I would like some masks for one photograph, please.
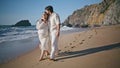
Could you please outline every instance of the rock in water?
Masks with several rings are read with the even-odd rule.
[[[29,20],[22,20],[18,22],[14,25],[12,26],[31,26],[31,22],[30,24]]]

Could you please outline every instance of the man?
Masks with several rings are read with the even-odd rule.
[[[48,6],[45,8],[45,12],[49,14],[50,16],[49,17],[50,29],[51,43],[51,47],[50,60],[56,61],[55,60],[55,55],[58,50],[58,44],[57,46],[58,42],[58,41],[60,33],[60,19],[58,14],[53,11],[53,7],[52,6]]]

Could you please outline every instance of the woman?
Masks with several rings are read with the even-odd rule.
[[[42,60],[44,55],[47,55],[45,56],[49,55],[48,48],[48,38],[49,40],[48,33],[48,20],[49,16],[45,11],[42,17],[37,23],[36,27],[38,30],[39,39],[41,43],[41,45],[39,45],[41,49],[41,54],[39,60],[40,62]]]

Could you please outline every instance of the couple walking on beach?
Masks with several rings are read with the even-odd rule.
[[[49,54],[48,49],[48,45],[49,39],[50,37],[51,46],[51,50],[49,59],[55,61],[55,55],[57,54],[58,48],[58,44],[57,46],[58,42],[58,41],[60,33],[60,19],[58,14],[53,11],[53,7],[49,5],[50,6],[45,7],[45,11],[42,16],[38,21],[36,25],[36,27],[38,30],[39,39],[41,43],[40,47],[41,49],[41,54],[39,60],[39,61],[43,60],[43,57],[44,55],[48,56]]]

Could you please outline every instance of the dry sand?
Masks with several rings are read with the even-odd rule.
[[[120,25],[115,25],[113,26],[104,26],[97,28],[91,28],[90,30],[82,32],[75,33],[63,35],[60,36],[59,43],[59,55],[60,56],[56,57],[57,61],[51,61],[48,59],[46,59],[42,61],[38,62],[39,57],[40,53],[40,49],[38,48],[37,48],[33,51],[24,55],[19,57],[16,59],[4,64],[0,64],[0,68],[120,68]]]

